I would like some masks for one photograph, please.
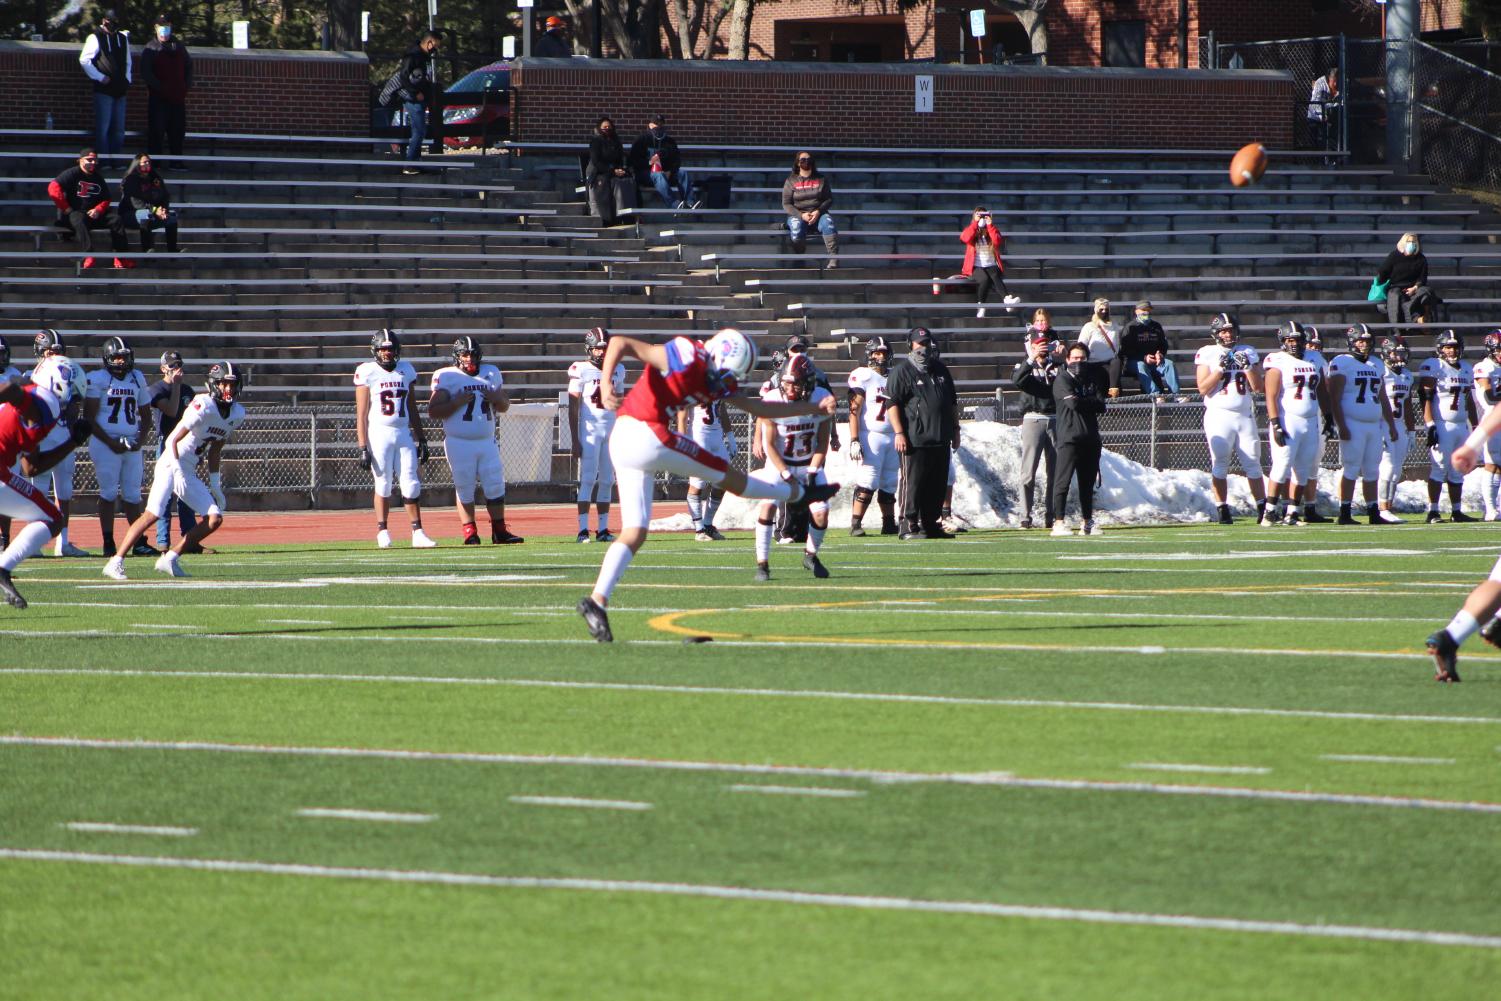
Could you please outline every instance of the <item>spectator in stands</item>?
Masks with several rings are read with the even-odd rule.
[[[690,207],[697,208],[700,204],[694,196],[691,179],[681,166],[682,160],[677,141],[667,133],[664,114],[654,113],[647,118],[647,130],[638,137],[630,150],[629,162],[638,182],[647,181],[653,186],[668,208],[680,209]]]
[[[629,170],[626,152],[609,116],[603,114],[598,120],[594,135],[590,141],[586,179],[595,210],[605,227],[617,225],[619,210],[636,205],[636,187]]]
[[[408,124],[410,137],[404,153],[406,161],[416,161],[420,159],[422,145],[426,137],[429,106],[435,106],[439,96],[433,57],[441,42],[436,33],[430,31],[423,34],[417,43],[405,53],[396,71],[388,81],[382,93],[382,101],[389,101],[392,96],[400,98],[401,108],[393,117],[393,125],[399,124],[399,116],[404,115]],[[413,175],[420,173],[416,168],[406,168],[403,173]]]
[[[1175,366],[1168,356],[1170,346],[1164,330],[1160,324],[1152,318],[1152,305],[1148,300],[1143,300],[1136,305],[1134,320],[1128,324],[1121,338],[1119,353],[1111,365],[1110,386],[1119,387],[1122,369],[1131,371],[1139,381],[1142,393],[1159,396],[1178,395],[1180,388]]]
[[[197,393],[185,379],[181,354],[170,350],[162,353],[158,364],[162,379],[148,387],[148,405],[159,411],[159,418],[156,455],[160,456],[167,437],[183,418]],[[174,496],[167,501],[165,513],[156,523],[157,548],[164,551],[170,547],[171,509],[174,502],[177,506],[181,534],[185,537],[197,526],[195,513],[181,497]],[[185,553],[200,553],[205,551],[198,542],[184,549]]]
[[[572,45],[567,38],[567,24],[561,16],[548,16],[544,23],[545,30],[534,47],[533,55],[537,57],[550,58],[572,58]]]
[[[95,149],[102,154],[115,154],[123,151],[126,110],[126,96],[132,81],[132,64],[128,33],[118,29],[114,10],[106,9],[100,13],[95,29],[86,37],[79,59],[84,72],[92,82],[96,121],[95,134]]]
[[[1106,406],[1105,381],[1100,377],[1099,370],[1089,364],[1090,348],[1081,342],[1068,346],[1065,362],[1053,381],[1053,391],[1057,412],[1057,475],[1050,483],[1057,520],[1052,531],[1053,536],[1072,535],[1065,517],[1070,481],[1077,479],[1079,507],[1082,524],[1079,534],[1092,536],[1100,533],[1093,520],[1093,494],[1099,470],[1102,444],[1098,421]]]
[[[192,60],[186,46],[174,36],[171,18],[164,14],[155,19],[155,36],[144,48],[142,58],[142,76],[148,88],[147,152],[160,155],[167,148],[174,157],[182,156],[186,124],[186,104],[187,94],[192,85]],[[180,160],[171,162],[172,169],[185,169]]]
[[[1021,300],[1018,296],[1008,294],[1002,277],[1004,266],[1001,256],[1004,241],[987,208],[978,205],[974,210],[971,221],[961,233],[960,238],[965,245],[965,255],[961,273],[972,278],[977,288],[977,318],[984,318],[986,314],[985,304],[992,289],[997,290],[1007,305],[1015,304]]]
[[[1437,305],[1438,298],[1428,286],[1429,275],[1427,258],[1422,254],[1418,236],[1414,233],[1404,233],[1397,243],[1395,250],[1389,253],[1378,269],[1377,281],[1388,283],[1387,296],[1387,311],[1394,335],[1401,334],[1400,326],[1403,322],[1424,323],[1429,319],[1428,313]]]
[[[960,434],[956,391],[951,374],[940,358],[930,330],[917,326],[909,332],[909,355],[892,369],[886,389],[896,450],[902,457],[903,539],[949,539],[955,537],[940,525],[941,511],[948,485],[948,470],[952,452],[960,447]]]
[[[62,172],[49,184],[48,193],[58,211],[57,226],[72,231],[85,255],[82,267],[86,269],[95,267],[91,230],[108,227],[112,246],[117,255],[128,251],[126,229],[117,212],[111,209],[107,183],[98,170],[98,159],[94,149],[84,149],[79,155],[77,165]],[[117,256],[114,260],[114,268],[134,268],[133,262]]]
[[[1337,132],[1330,127],[1336,122],[1337,107],[1341,99],[1338,67],[1330,67],[1326,73],[1313,82],[1307,113],[1312,141],[1317,147],[1327,150],[1332,148],[1332,140],[1337,139]]]
[[[828,213],[834,201],[829,181],[818,171],[812,154],[803,150],[796,155],[794,166],[783,187],[782,206],[788,217],[787,221],[792,251],[799,254],[803,253],[809,227],[815,227],[822,235],[829,257],[827,266],[832,269],[838,266],[838,232],[833,219]]]
[[[1100,296],[1094,300],[1094,311],[1091,319],[1082,326],[1079,334],[1078,343],[1083,344],[1089,351],[1087,363],[1102,384],[1109,383],[1108,395],[1113,398],[1119,395],[1118,367],[1114,364],[1119,351],[1119,333],[1110,319],[1110,300]],[[1110,378],[1113,368],[1116,378],[1113,382]]]
[[[1049,485],[1054,481],[1056,450],[1056,405],[1053,395],[1053,383],[1063,360],[1063,344],[1050,338],[1045,310],[1037,310],[1043,317],[1043,325],[1032,324],[1027,328],[1026,359],[1015,366],[1012,375],[1012,383],[1024,393],[1022,426],[1022,485],[1023,515],[1019,526],[1025,530],[1034,527],[1033,513],[1036,473],[1039,460],[1045,460]],[[1052,529],[1055,518],[1053,496],[1050,490],[1045,492],[1045,528]]]
[[[178,219],[176,210],[171,208],[169,194],[164,180],[154,168],[150,154],[139,154],[133,159],[121,185],[121,208],[135,223],[138,228],[142,252],[152,252],[154,248],[153,228],[160,227],[166,231],[167,252],[178,252]]]

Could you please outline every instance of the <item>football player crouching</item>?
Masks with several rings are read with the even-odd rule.
[[[475,516],[475,490],[477,480],[483,492],[490,521],[492,544],[519,544],[525,540],[509,532],[505,524],[505,478],[496,438],[496,414],[509,410],[509,399],[498,367],[483,363],[482,352],[471,336],[459,336],[452,348],[453,365],[437,370],[432,377],[428,411],[430,418],[443,421],[445,456],[450,466],[465,545],[480,545]]]
[[[230,436],[245,421],[246,411],[237,400],[245,381],[239,366],[225,360],[212,366],[207,377],[207,392],[197,395],[176,427],[169,433],[155,466],[153,481],[144,512],[131,524],[116,554],[105,564],[103,575],[116,580],[127,580],[123,558],[168,511],[170,498],[174,496],[194,511],[206,514],[200,522],[154,562],[156,571],[171,577],[189,577],[178,561],[181,553],[199,544],[222,525],[226,504],[220,469],[223,449]],[[198,457],[206,455],[210,479],[206,486],[197,473]]]
[[[752,476],[767,481],[797,482],[807,486],[825,484],[823,468],[828,454],[832,421],[824,413],[793,416],[765,417],[758,419],[756,433],[761,435],[767,463]],[[769,403],[809,403],[817,405],[832,397],[828,390],[816,385],[816,376],[812,363],[804,353],[788,355],[779,376],[777,388],[762,394],[763,401]],[[808,504],[809,527],[802,565],[818,579],[830,576],[818,555],[828,524],[828,505],[825,499]],[[759,506],[756,530],[756,581],[770,581],[769,559],[772,543],[776,505],[768,499]]]
[[[877,336],[869,339],[865,346],[865,364],[852,370],[848,378],[849,404],[850,460],[857,466],[856,483],[853,496],[850,536],[865,536],[862,521],[872,499],[877,499],[882,519],[881,535],[894,535],[898,532],[894,511],[900,473],[900,456],[895,449],[893,429],[887,414],[888,401],[885,392],[891,354],[890,345],[885,338]]]

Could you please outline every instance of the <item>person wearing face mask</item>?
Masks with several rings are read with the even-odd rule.
[[[647,119],[647,130],[638,137],[630,150],[629,161],[638,181],[648,180],[669,209],[698,208],[701,203],[694,195],[692,183],[687,172],[681,169],[681,154],[676,140],[667,133],[664,114],[656,113]]]
[[[537,41],[533,48],[533,56],[540,58],[573,58],[572,46],[567,37],[567,23],[562,17],[554,15],[546,17],[544,24],[545,31]]]
[[[1141,393],[1162,396],[1177,396],[1180,390],[1176,370],[1168,355],[1170,345],[1161,324],[1152,318],[1152,307],[1149,301],[1143,300],[1136,305],[1134,320],[1128,324],[1121,337],[1119,353],[1111,365],[1110,385],[1119,387],[1122,370],[1131,371],[1139,381]]]
[[[1429,276],[1427,259],[1421,252],[1419,239],[1415,233],[1404,233],[1399,240],[1395,250],[1389,253],[1379,268],[1376,276],[1378,283],[1387,283],[1387,312],[1393,335],[1401,334],[1400,324],[1407,322],[1424,323],[1428,318],[1428,312],[1436,303],[1437,297],[1428,286]]]
[[[381,105],[394,108],[391,124],[396,127],[404,116],[409,129],[409,139],[404,151],[404,159],[415,162],[420,159],[422,146],[426,137],[429,108],[436,105],[440,92],[436,79],[434,56],[441,42],[436,33],[430,31],[423,34],[415,45],[405,53],[395,72],[387,81],[380,95]],[[414,176],[420,172],[416,167],[408,167],[402,173]]]
[[[168,253],[178,252],[178,218],[176,210],[170,207],[170,197],[164,180],[155,169],[150,154],[139,154],[133,159],[121,185],[121,205],[128,218],[132,218],[138,227],[142,252],[154,252],[153,228],[165,229]]]
[[[838,230],[829,212],[833,202],[832,189],[826,177],[819,172],[811,152],[804,151],[797,153],[793,169],[785,181],[782,194],[782,206],[787,215],[787,223],[792,253],[803,254],[809,227],[816,228],[822,236],[829,256],[827,266],[832,269],[838,267]]]
[[[1022,485],[1023,515],[1019,526],[1025,530],[1034,527],[1033,513],[1036,473],[1039,461],[1045,461],[1049,484],[1054,481],[1056,453],[1056,405],[1053,395],[1053,384],[1063,360],[1063,345],[1051,337],[1046,310],[1038,309],[1040,319],[1027,327],[1026,359],[1015,366],[1011,378],[1014,385],[1024,393],[1022,426]],[[1052,529],[1056,518],[1051,490],[1045,492],[1045,528]]]
[[[143,49],[141,68],[148,92],[147,152],[159,156],[166,148],[175,157],[182,155],[186,124],[186,98],[192,83],[192,60],[186,46],[175,36],[170,18],[164,15],[157,18],[153,38]],[[172,161],[172,169],[183,169],[182,161]]]
[[[982,205],[974,209],[971,222],[961,233],[960,238],[965,245],[965,255],[961,273],[974,281],[977,289],[977,318],[984,318],[986,314],[985,304],[993,289],[1002,296],[1004,304],[1012,305],[1020,301],[1019,297],[1007,293],[1003,278],[1004,265],[1001,256],[1004,240],[988,210]]]
[[[95,147],[100,154],[115,154],[123,151],[127,96],[132,80],[132,64],[129,35],[118,27],[118,20],[113,10],[104,10],[99,16],[96,28],[87,36],[79,57],[80,66],[93,85],[93,100],[96,118]]]
[[[1111,320],[1110,300],[1099,296],[1093,303],[1094,311],[1090,319],[1081,327],[1078,341],[1088,349],[1089,354],[1086,364],[1094,370],[1100,382],[1109,384],[1108,395],[1113,398],[1119,395],[1119,369],[1115,367],[1115,380],[1110,380],[1111,372],[1119,352],[1120,336],[1116,327]]]
[[[617,225],[619,211],[627,207],[634,208],[637,203],[637,189],[629,171],[626,152],[609,116],[601,115],[589,145],[589,161],[586,170],[586,181],[590,194],[591,207],[606,227]]]
[[[1057,476],[1050,480],[1053,507],[1057,518],[1051,535],[1066,536],[1072,534],[1065,517],[1070,481],[1077,479],[1079,507],[1082,523],[1079,534],[1090,536],[1100,534],[1093,518],[1093,493],[1099,472],[1102,442],[1098,421],[1106,406],[1105,385],[1096,368],[1089,363],[1090,348],[1081,342],[1068,346],[1065,362],[1053,382],[1053,395],[1057,410]]]
[[[960,437],[956,391],[951,373],[941,360],[930,329],[915,326],[909,333],[909,354],[891,370],[886,389],[895,448],[902,458],[899,497],[903,521],[902,539],[945,539],[955,537],[941,526],[941,513],[947,486],[951,452],[959,449]]]

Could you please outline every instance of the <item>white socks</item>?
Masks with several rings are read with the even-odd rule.
[[[616,541],[610,545],[606,552],[593,592],[608,600],[617,584],[624,574],[634,556],[632,550],[622,542]]]
[[[768,562],[772,546],[772,538],[775,524],[758,521],[756,525],[755,548],[755,556],[757,564]]]
[[[1458,645],[1462,645],[1465,641],[1479,631],[1480,626],[1475,617],[1461,608],[1448,625],[1445,630]]]
[[[827,529],[818,528],[810,523],[805,551],[811,554],[817,554],[822,544]]]
[[[11,543],[0,555],[0,568],[9,571],[13,569],[26,559],[34,556],[42,550],[51,536],[48,526],[40,522],[30,522],[13,537]]]
[[[687,507],[694,529],[697,530],[701,529],[703,516],[703,507],[701,495],[689,493],[686,498]]]

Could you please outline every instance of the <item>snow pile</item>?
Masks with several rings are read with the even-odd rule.
[[[1206,470],[1156,470],[1107,451],[1102,456],[1102,485],[1095,493],[1095,519],[1104,526],[1207,522],[1216,517],[1210,477]],[[974,528],[1018,527],[1022,512],[1021,428],[994,422],[964,423],[953,498],[954,515]],[[847,485],[832,502],[832,527],[848,526],[854,473],[846,448],[830,453],[826,468],[829,479]],[[758,502],[726,495],[714,522],[721,529],[753,529]],[[1416,480],[1400,484],[1395,508],[1403,512],[1421,512],[1427,508],[1426,481]],[[1255,504],[1244,475],[1232,474],[1228,479],[1230,507],[1238,516],[1251,516]],[[1319,492],[1323,509],[1338,507],[1340,471],[1325,469],[1320,472]],[[1468,511],[1481,509],[1481,470],[1467,476],[1463,497]],[[687,514],[652,521],[653,531],[682,531],[692,528]],[[1039,463],[1033,516],[1040,519],[1045,509],[1043,491],[1047,489],[1045,464]],[[865,523],[879,525],[879,510],[873,500]],[[1356,485],[1356,511],[1363,509],[1363,493]],[[1077,517],[1076,498],[1069,503],[1069,517]],[[1447,495],[1440,506],[1448,511]]]

